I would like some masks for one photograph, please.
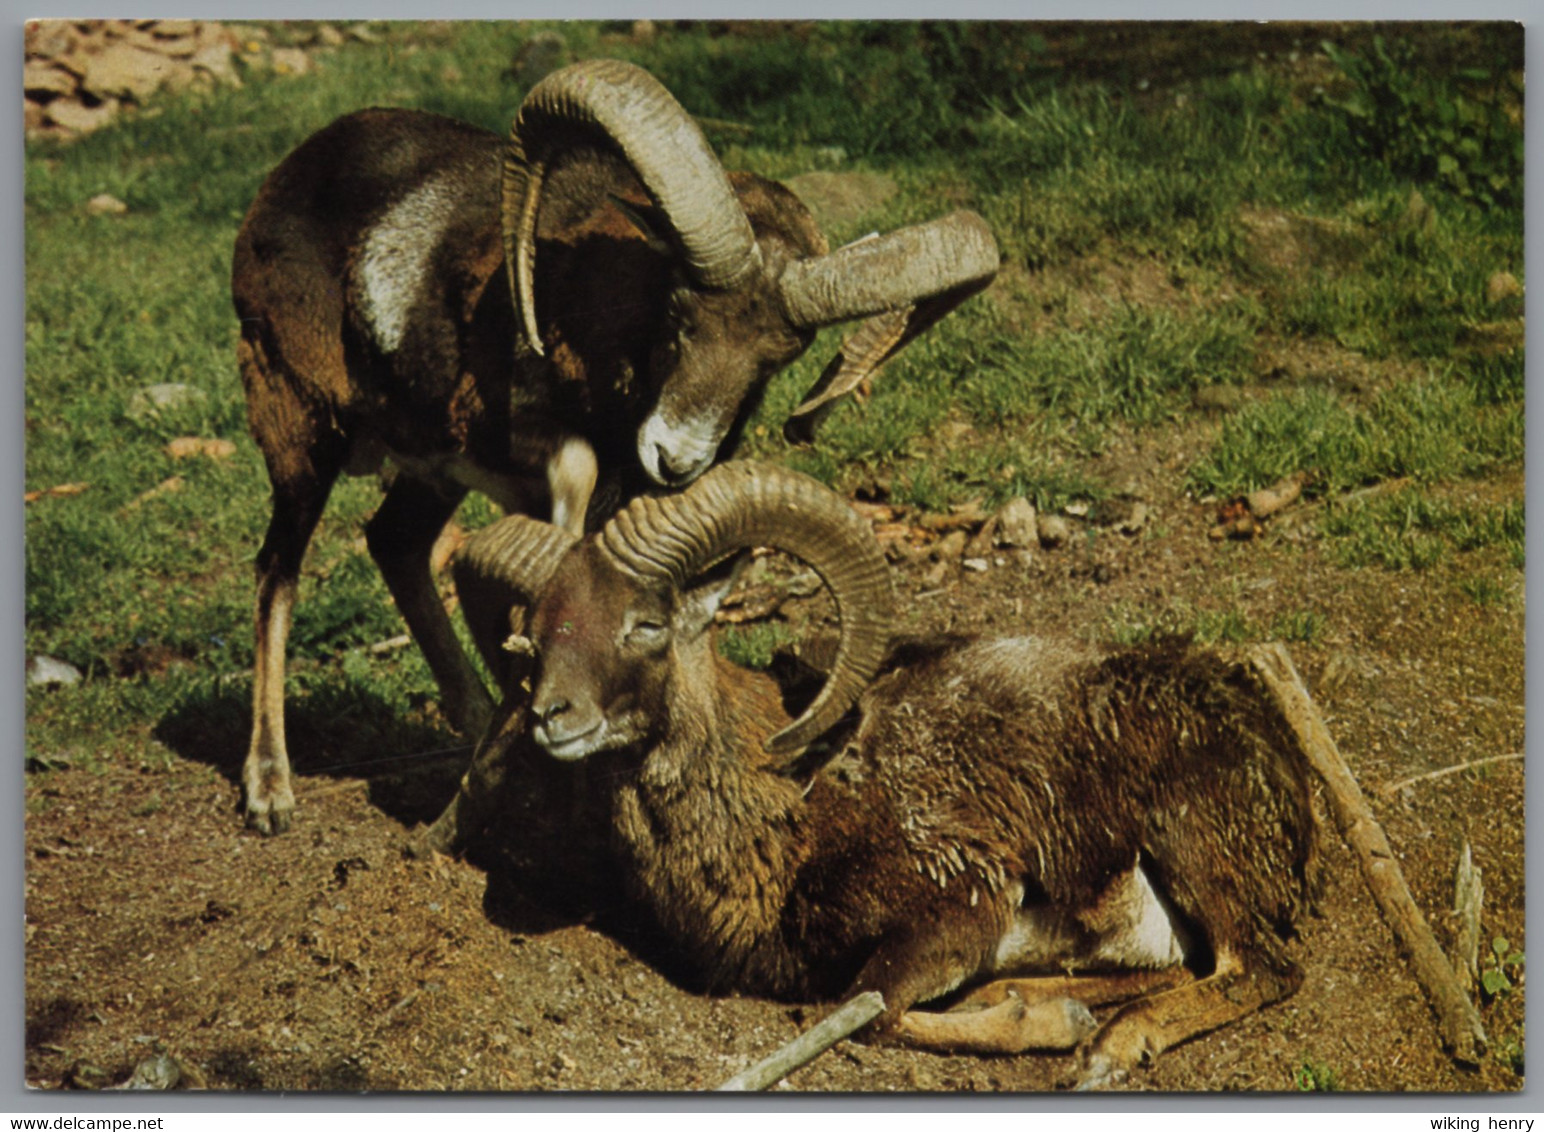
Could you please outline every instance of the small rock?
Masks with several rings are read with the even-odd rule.
[[[207,395],[204,391],[192,386],[180,383],[159,383],[137,391],[130,399],[127,409],[128,416],[135,420],[144,420],[162,413],[200,404],[207,400]]]
[[[986,558],[965,558],[962,562],[962,566],[965,570],[973,572],[984,572],[989,569],[990,564]]]
[[[34,655],[27,660],[27,682],[29,686],[73,685],[79,683],[82,678],[80,671],[66,662],[43,655]]]
[[[56,59],[71,52],[80,41],[82,32],[72,23],[61,20],[31,20],[24,26],[25,56],[30,59],[36,57]]]
[[[1137,534],[1145,527],[1150,515],[1150,510],[1145,503],[1137,502],[1132,505],[1129,515],[1118,525],[1118,529],[1121,533],[1130,534]]]
[[[366,23],[356,23],[349,28],[348,35],[358,41],[369,44],[380,43],[380,35]]]
[[[233,63],[233,50],[228,41],[214,41],[201,46],[192,57],[191,62],[192,66],[210,75],[215,81],[239,88],[241,84]]]
[[[1022,548],[1034,546],[1040,541],[1036,510],[1024,497],[1017,497],[1006,504],[997,515],[996,541],[998,545],[1009,548]]]
[[[1486,299],[1489,304],[1496,305],[1512,300],[1522,298],[1524,293],[1522,285],[1511,272],[1502,271],[1494,273],[1488,280],[1486,287]]]
[[[323,23],[318,26],[315,32],[315,39],[318,44],[327,47],[340,47],[345,41],[344,34],[331,24]]]
[[[95,215],[118,215],[128,212],[128,206],[122,201],[108,193],[101,193],[92,197],[86,204],[86,212]]]
[[[72,75],[48,62],[40,60],[28,60],[24,67],[24,89],[27,94],[40,94],[63,95],[72,94],[76,88],[76,80]]]
[[[279,74],[303,75],[309,72],[313,65],[311,59],[303,49],[291,47],[274,48],[271,57],[273,68]]]
[[[176,65],[170,59],[156,52],[126,43],[116,43],[89,59],[82,80],[82,88],[99,98],[126,98],[142,101],[168,80]]]
[[[109,99],[94,106],[87,106],[76,98],[56,98],[43,108],[48,121],[67,130],[79,133],[88,133],[104,126],[113,119],[119,109],[116,100]]]
[[[1060,516],[1048,515],[1040,518],[1038,522],[1038,536],[1041,545],[1047,548],[1055,548],[1065,545],[1071,537],[1071,527],[1067,520]]]
[[[631,25],[631,38],[637,42],[648,42],[654,40],[657,30],[655,22],[651,19],[634,19]]]

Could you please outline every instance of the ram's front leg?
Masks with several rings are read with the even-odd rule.
[[[568,437],[560,445],[556,453],[548,462],[546,470],[550,497],[552,502],[552,524],[577,537],[583,536],[586,513],[598,479],[598,464],[593,447],[580,437]]]
[[[1029,1001],[1012,995],[992,1006],[981,1009],[938,1013],[910,1010],[901,1015],[894,1029],[895,1036],[906,1044],[939,1052],[1005,1054],[1033,1051],[1062,1051],[1075,1049],[1097,1026],[1086,1005],[1068,996]]]
[[[433,545],[465,494],[465,489],[443,489],[400,474],[366,528],[366,542],[406,623],[426,659],[439,687],[442,707],[453,726],[464,735],[480,737],[493,713],[493,702],[456,637],[433,580],[429,562]]]
[[[435,852],[453,855],[460,853],[490,822],[508,774],[510,750],[525,736],[527,696],[516,694],[507,697],[498,707],[492,722],[479,742],[470,765],[462,778],[455,796],[424,834],[424,843]]]

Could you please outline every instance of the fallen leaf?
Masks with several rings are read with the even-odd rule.
[[[90,485],[86,483],[68,483],[37,490],[24,492],[24,502],[29,503],[45,497],[73,496],[86,491]]]
[[[183,459],[201,455],[213,459],[224,459],[234,455],[237,446],[230,440],[219,438],[206,438],[185,436],[173,439],[165,447],[166,454],[174,459]]]
[[[176,492],[181,490],[185,482],[181,476],[172,476],[150,489],[142,493],[124,506],[122,510],[126,512],[137,508],[144,503],[160,495]]]

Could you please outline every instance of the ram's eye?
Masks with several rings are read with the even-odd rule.
[[[639,619],[628,631],[625,639],[627,644],[640,649],[650,650],[662,647],[668,638],[668,626],[662,622],[646,619]]]

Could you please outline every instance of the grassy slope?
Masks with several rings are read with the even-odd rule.
[[[1488,65],[1484,77],[1393,53],[1386,72],[1346,71],[1313,54],[1309,82],[1280,70],[1246,69],[1145,90],[1128,67],[1083,79],[1059,65],[1075,53],[1028,26],[819,25],[732,35],[675,27],[637,44],[595,25],[562,25],[573,55],[618,54],[648,66],[698,115],[729,164],[781,177],[830,166],[884,172],[901,190],[832,241],[969,206],[988,216],[1009,259],[999,284],[938,327],[880,376],[871,399],[834,412],[814,451],[785,450],[777,427],[829,355],[828,340],[775,381],[747,447],[847,488],[881,478],[899,500],[937,508],[972,497],[994,504],[1021,493],[1048,507],[1114,490],[1087,471],[1089,457],[1132,435],[1192,421],[1197,391],[1227,385],[1246,394],[1189,469],[1196,494],[1230,494],[1306,468],[1328,494],[1407,475],[1411,486],[1393,499],[1338,513],[1324,532],[1345,559],[1410,570],[1448,553],[1499,542],[1521,568],[1521,501],[1480,508],[1439,501],[1431,488],[1522,464],[1521,338],[1484,292],[1497,271],[1523,278],[1520,205],[1501,191],[1455,182],[1444,154],[1505,173],[1505,115],[1467,126],[1462,110],[1516,101],[1503,48],[1520,57],[1520,38],[1452,44],[1411,28],[1410,51]],[[27,649],[71,660],[90,677],[73,690],[28,695],[32,748],[73,747],[84,760],[154,753],[151,728],[171,717],[223,714],[238,735],[250,655],[250,564],[267,519],[266,476],[245,431],[227,286],[228,254],[241,215],[266,170],[304,136],[342,112],[368,104],[418,105],[503,130],[521,95],[508,63],[537,27],[488,23],[388,28],[380,45],[339,50],[302,78],[249,75],[243,90],[177,97],[70,146],[31,145],[27,173],[27,488],[84,481],[85,493],[30,504],[27,516]],[[293,640],[295,686],[365,736],[392,744],[434,691],[416,649],[375,660],[350,649],[401,631],[357,534],[378,493],[369,480],[341,484],[311,552]],[[1321,349],[1370,379],[1347,386],[1266,381],[1274,357]],[[143,422],[128,413],[134,392],[156,382],[186,382],[205,393],[199,405]],[[1458,123],[1400,120],[1428,151],[1389,154],[1379,117],[1459,105]],[[161,447],[184,433],[235,440],[232,460],[172,462]],[[1291,217],[1306,260],[1280,262],[1264,219]],[[128,203],[126,216],[87,216],[83,203],[103,191]],[[1405,94],[1404,109],[1380,111],[1366,97],[1382,89]],[[1147,282],[1146,289],[1102,286],[1113,276]],[[175,474],[182,489],[139,498]],[[1307,626],[1252,629],[1289,636]],[[491,513],[473,501],[468,522]]]

